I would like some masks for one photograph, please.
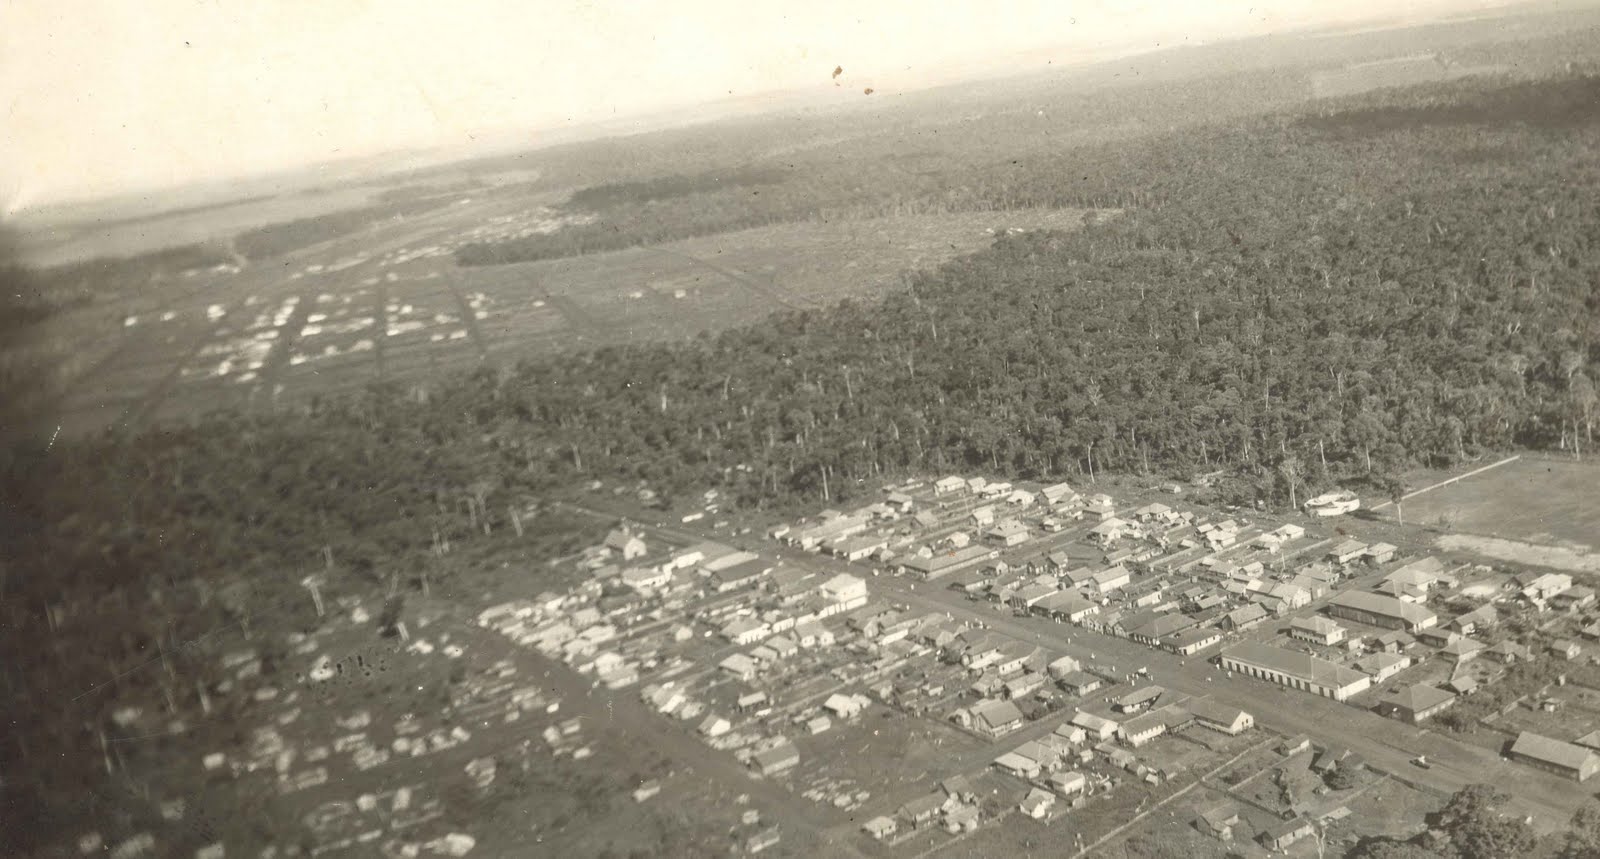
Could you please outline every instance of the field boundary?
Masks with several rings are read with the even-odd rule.
[[[1522,458],[1521,454],[1517,454],[1490,464],[1422,488],[1406,494],[1401,497],[1402,502],[1411,498],[1443,487],[1519,460]],[[1394,501],[1385,501],[1371,508],[1375,511],[1394,505]]]

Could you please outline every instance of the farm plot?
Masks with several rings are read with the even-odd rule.
[[[468,201],[423,219],[390,224],[294,252],[277,264],[201,271],[130,294],[124,302],[51,320],[37,335],[61,346],[51,354],[82,355],[62,407],[70,429],[88,432],[124,417],[134,423],[187,417],[221,407],[264,407],[321,392],[359,387],[378,377],[420,379],[477,365],[610,345],[681,339],[759,320],[774,311],[818,308],[846,297],[874,297],[900,284],[905,273],[980,249],[1010,229],[1075,229],[1083,224],[1084,210],[954,214],[779,225],[602,254],[515,265],[456,268],[449,249],[513,201]],[[519,230],[552,228],[540,211],[530,210],[501,225]]]

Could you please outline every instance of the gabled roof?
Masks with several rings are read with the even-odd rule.
[[[1284,674],[1332,688],[1343,688],[1368,679],[1365,674],[1335,663],[1306,654],[1252,641],[1240,641],[1222,652],[1224,656],[1275,670]]]
[[[1185,702],[1186,709],[1197,718],[1207,721],[1222,724],[1234,724],[1241,716],[1250,716],[1246,711],[1229,705],[1221,704],[1209,698],[1195,698]]]
[[[1424,711],[1454,699],[1454,695],[1447,691],[1431,686],[1419,683],[1393,691],[1383,699],[1384,703],[1404,708],[1414,713]]]
[[[1517,738],[1510,749],[1512,753],[1555,764],[1574,770],[1581,769],[1595,753],[1584,747],[1524,731]]]

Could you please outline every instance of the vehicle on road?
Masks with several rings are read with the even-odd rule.
[[[1427,759],[1426,756],[1419,756],[1411,760],[1412,764],[1422,769],[1430,769],[1432,765]]]

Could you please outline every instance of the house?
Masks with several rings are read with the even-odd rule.
[[[1392,561],[1399,548],[1391,544],[1380,542],[1368,546],[1361,556],[1363,561],[1372,565],[1380,565]]]
[[[697,730],[703,735],[709,738],[719,737],[731,731],[731,724],[727,719],[714,715],[709,715],[699,725]]]
[[[1578,658],[1582,652],[1582,648],[1577,642],[1567,639],[1557,639],[1550,644],[1549,649],[1552,654],[1560,658],[1570,660]]]
[[[1114,567],[1095,574],[1090,579],[1090,590],[1103,596],[1127,585],[1131,580],[1131,573],[1124,567]]]
[[[1023,720],[1023,714],[1012,701],[991,700],[980,703],[971,708],[972,714],[973,728],[981,733],[997,737],[1021,727]]]
[[[1450,692],[1423,684],[1416,684],[1393,691],[1379,702],[1377,709],[1380,714],[1414,724],[1418,724],[1451,706],[1457,697]]]
[[[1097,494],[1088,498],[1084,505],[1086,512],[1097,521],[1104,522],[1114,517],[1115,513],[1115,501],[1110,496],[1103,494]]]
[[[1061,592],[1057,587],[1049,584],[1038,583],[1025,586],[1014,592],[1011,596],[1009,602],[1015,609],[1030,609],[1045,598]]]
[[[787,770],[799,764],[799,754],[797,748],[791,743],[786,740],[771,748],[754,753],[751,757],[752,764],[763,776],[770,776]]]
[[[1525,586],[1521,592],[1523,597],[1533,604],[1542,608],[1544,603],[1557,595],[1569,590],[1572,586],[1572,580],[1569,575],[1551,573],[1540,575]]]
[[[995,521],[995,510],[993,505],[983,505],[972,510],[969,514],[969,519],[975,527],[984,528],[993,525]]]
[[[825,599],[834,603],[854,604],[852,608],[865,604],[868,594],[866,582],[861,578],[850,574],[840,573],[818,586],[818,593]]]
[[[1064,797],[1072,796],[1086,791],[1088,785],[1086,776],[1080,772],[1070,771],[1061,771],[1051,774],[1046,782],[1052,790]]]
[[[938,794],[931,793],[907,802],[898,810],[897,815],[900,819],[913,827],[920,827],[934,820],[940,812],[944,804],[944,798]]]
[[[1369,675],[1374,685],[1383,683],[1388,679],[1411,665],[1411,659],[1408,655],[1383,652],[1377,652],[1356,660],[1354,664],[1357,669]]]
[[[736,699],[735,708],[742,713],[764,707],[770,703],[768,695],[764,692],[757,691],[741,695]]]
[[[1426,602],[1428,595],[1428,590],[1422,586],[1407,584],[1396,581],[1383,581],[1376,585],[1374,589],[1379,594],[1414,604],[1420,604]]]
[[[1123,538],[1135,536],[1140,532],[1139,527],[1134,523],[1113,516],[1105,519],[1089,531],[1085,538],[1101,548],[1112,546]]]
[[[1114,700],[1112,704],[1115,709],[1123,713],[1138,712],[1149,709],[1168,692],[1164,687],[1157,685],[1149,685],[1126,694]]]
[[[1508,753],[1508,757],[1538,768],[1581,782],[1586,780],[1600,768],[1600,758],[1591,750],[1578,745],[1522,731],[1513,743]]]
[[[834,693],[827,698],[822,705],[822,708],[828,711],[838,718],[844,720],[854,719],[862,713],[868,702],[864,696],[859,695],[849,696],[838,693]]]
[[[992,762],[995,767],[1020,778],[1029,780],[1037,778],[1041,775],[1041,767],[1038,762],[1028,757],[1012,752],[1005,752]]]
[[[828,543],[828,547],[831,554],[848,562],[856,562],[866,559],[887,548],[888,541],[885,537],[869,535],[858,535]]]
[[[1315,831],[1312,823],[1304,817],[1296,817],[1291,820],[1271,823],[1261,834],[1258,840],[1265,847],[1271,850],[1280,851],[1284,850],[1303,838],[1313,835]]]
[[[741,653],[736,653],[727,657],[718,664],[720,668],[739,679],[747,682],[755,677],[759,669],[757,663],[748,655]]]
[[[768,639],[764,644],[777,658],[786,659],[795,655],[798,651],[798,645],[793,639],[786,635],[778,635]]]
[[[1081,671],[1073,671],[1056,679],[1059,687],[1070,694],[1080,696],[1090,694],[1104,685],[1104,681],[1097,676]]]
[[[935,495],[944,495],[963,492],[967,490],[967,483],[963,478],[956,476],[947,476],[934,482],[934,491]]]
[[[1138,615],[1127,617],[1124,622],[1128,636],[1138,642],[1154,646],[1164,637],[1195,627],[1198,623],[1194,619],[1180,613],[1162,614],[1150,612],[1142,612]]]
[[[946,810],[943,819],[943,827],[947,833],[954,835],[974,832],[979,828],[981,821],[981,808],[975,804],[960,804]]]
[[[1407,633],[1399,631],[1392,631],[1372,638],[1372,647],[1378,651],[1392,653],[1400,653],[1415,643],[1415,638]]]
[[[1371,679],[1367,674],[1310,655],[1245,640],[1230,647],[1219,656],[1221,666],[1226,670],[1241,672],[1253,677],[1341,701],[1370,687]]]
[[[1084,729],[1087,735],[1098,741],[1108,740],[1118,732],[1119,726],[1117,722],[1090,713],[1079,711],[1070,719],[1070,724]]]
[[[1224,805],[1202,812],[1193,825],[1203,833],[1223,841],[1233,840],[1233,827],[1239,825],[1240,817],[1235,807],[1228,805]]]
[[[1579,585],[1575,585],[1550,597],[1550,604],[1557,609],[1567,611],[1578,611],[1594,605],[1596,601],[1595,591],[1588,587]]]
[[[1310,600],[1322,599],[1328,593],[1329,585],[1326,581],[1312,576],[1297,574],[1291,580],[1289,584],[1304,591],[1308,595]]]
[[[1415,632],[1435,626],[1437,622],[1437,615],[1425,607],[1380,594],[1358,591],[1348,591],[1335,595],[1328,603],[1328,613],[1333,617],[1351,620],[1373,626]]]
[[[1346,639],[1347,630],[1339,624],[1325,618],[1312,616],[1304,618],[1298,617],[1291,621],[1289,632],[1290,638],[1328,646],[1334,645]]]
[[[979,545],[936,553],[929,557],[914,556],[898,558],[896,562],[901,570],[925,580],[931,580],[960,571],[986,560],[991,560],[998,556],[998,550],[992,547]]]
[[[881,841],[895,834],[897,830],[897,823],[892,817],[880,816],[867,821],[862,827],[862,831],[876,840]]]
[[[1027,816],[1034,819],[1043,819],[1048,816],[1056,801],[1056,795],[1048,791],[1036,787],[1032,789],[1019,805],[1020,810]]]
[[[1047,679],[1044,675],[1032,672],[1026,672],[1005,682],[1004,687],[1004,693],[1006,698],[1014,700],[1020,699],[1044,687]]]
[[[618,528],[610,531],[606,537],[603,545],[611,553],[619,556],[626,562],[644,556],[649,549],[643,539],[627,530]]]
[[[1122,723],[1120,730],[1120,738],[1124,744],[1136,748],[1143,746],[1167,731],[1167,721],[1163,713],[1157,712],[1149,712]]]
[[[1007,547],[1014,546],[1027,541],[1030,537],[1030,533],[1026,525],[1016,519],[1007,519],[984,531],[983,536],[984,540],[992,545]]]
[[[1450,627],[1464,635],[1470,635],[1494,627],[1498,622],[1498,613],[1493,605],[1485,604],[1471,611],[1458,616],[1452,620]]]
[[[642,568],[631,567],[622,571],[620,578],[624,584],[637,590],[651,590],[665,585],[671,582],[672,578],[671,571],[663,567]]]
[[[1049,617],[1059,622],[1082,623],[1091,616],[1099,613],[1100,607],[1077,592],[1071,591],[1062,591],[1046,597],[1033,606],[1034,613]]]
[[[1040,494],[1047,504],[1053,507],[1063,503],[1068,503],[1076,498],[1076,492],[1066,483],[1058,483],[1041,488]]]
[[[1183,656],[1189,656],[1200,652],[1221,642],[1223,635],[1222,631],[1215,627],[1203,627],[1184,630],[1162,638],[1158,644],[1161,648]]]
[[[1360,559],[1368,549],[1367,545],[1355,540],[1347,539],[1326,552],[1325,558],[1331,562],[1343,565],[1348,565]]]
[[[1462,663],[1471,660],[1485,650],[1485,646],[1480,642],[1474,639],[1466,637],[1461,637],[1451,642],[1441,649],[1441,655],[1453,662]]]
[[[1218,703],[1208,698],[1198,698],[1187,701],[1184,705],[1195,721],[1203,727],[1233,736],[1237,735],[1254,726],[1254,720],[1251,714],[1238,708]]]
[[[1270,587],[1266,591],[1267,596],[1280,602],[1285,610],[1292,610],[1301,608],[1310,604],[1311,595],[1309,591],[1291,583],[1281,583]]]
[[[1534,651],[1528,646],[1507,639],[1499,642],[1487,649],[1487,653],[1490,657],[1501,663],[1510,664],[1520,661],[1530,661],[1536,657]]]
[[[1241,631],[1254,626],[1267,618],[1269,613],[1260,605],[1253,603],[1228,612],[1225,616],[1224,625],[1235,631]]]
[[[713,589],[719,593],[725,593],[756,584],[760,577],[770,572],[772,568],[770,564],[761,558],[757,557],[736,564],[711,571],[709,575]]]
[[[803,648],[827,647],[833,645],[835,639],[834,635],[826,626],[816,621],[809,621],[795,625],[791,633],[799,646]]]
[[[940,782],[940,789],[948,799],[947,802],[972,804],[979,801],[979,796],[968,780],[964,775],[957,775]]]
[[[1071,656],[1062,656],[1048,663],[1047,670],[1051,678],[1058,680],[1067,675],[1080,671],[1081,666],[1078,660]]]
[[[739,617],[724,625],[719,632],[722,637],[736,645],[748,645],[764,639],[771,634],[770,625],[750,617]]]

